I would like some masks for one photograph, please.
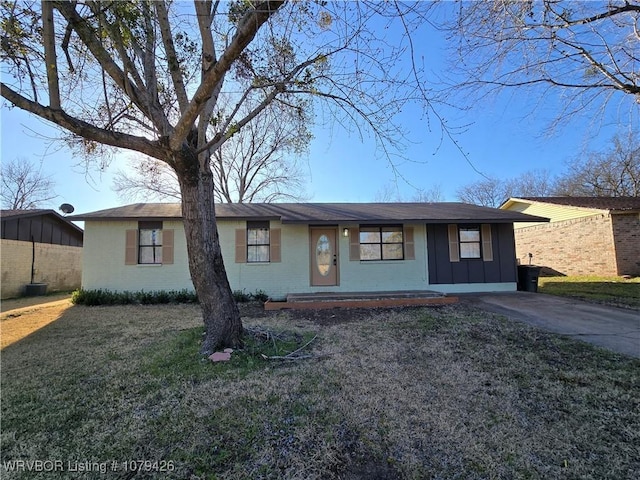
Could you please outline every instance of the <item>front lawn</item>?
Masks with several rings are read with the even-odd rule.
[[[243,321],[257,332],[288,330],[288,335],[256,337],[243,352],[233,352],[231,362],[211,364],[197,355],[201,332],[198,307],[191,305],[71,307],[57,320],[2,350],[2,447],[1,478],[269,479],[572,478],[633,479],[640,470],[640,360],[629,358],[463,306],[393,310],[254,313]],[[297,360],[266,360],[260,355],[281,356],[318,335],[304,352],[315,357]],[[6,470],[21,465],[19,473]]]
[[[539,277],[539,292],[554,295],[572,297],[600,303],[629,308],[640,309],[640,277],[625,279],[621,277],[577,276],[567,276],[563,277]]]

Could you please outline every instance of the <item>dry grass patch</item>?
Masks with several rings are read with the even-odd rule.
[[[169,461],[173,469],[162,473],[161,478],[189,479],[220,478],[318,479],[433,478],[633,478],[640,469],[640,361],[546,333],[465,307],[317,313],[305,316],[294,312],[266,314],[248,309],[245,324],[292,332],[290,345],[268,345],[249,341],[245,351],[234,353],[231,362],[212,364],[197,354],[201,335],[199,308],[192,306],[73,307],[66,311],[60,319],[2,351],[2,462],[19,459],[105,462],[133,460]],[[318,337],[310,346],[317,359],[295,361],[264,361],[259,353],[291,350],[317,333]],[[3,478],[67,478],[69,472],[15,473],[3,471]],[[156,471],[141,471],[134,478],[159,478]],[[128,478],[120,464],[112,478]],[[74,478],[96,478],[95,472],[74,474]]]
[[[38,330],[60,318],[71,305],[70,300],[66,298],[60,300],[56,300],[43,306],[39,306],[35,304],[17,307],[8,311],[4,310],[0,317],[0,350],[24,338]]]

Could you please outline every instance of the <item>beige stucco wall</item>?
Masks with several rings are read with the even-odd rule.
[[[34,283],[48,283],[47,291],[69,291],[79,288],[81,283],[82,259],[82,247],[77,247],[49,244],[35,243],[35,270]],[[1,271],[2,272],[1,295],[2,299],[20,296],[24,294],[24,285],[31,283],[32,243],[20,241],[2,239],[0,245]]]
[[[341,231],[346,227],[357,227],[357,225],[338,225],[338,238],[339,285],[330,287],[314,287],[310,285],[309,225],[284,225],[277,221],[271,221],[271,228],[281,228],[281,262],[263,263],[235,263],[235,229],[246,229],[246,221],[220,221],[219,234],[225,266],[232,289],[253,293],[261,289],[274,300],[282,299],[289,293],[328,292],[353,292],[417,290],[426,289],[447,292],[488,291],[504,291],[515,290],[515,283],[454,285],[429,285],[427,267],[426,228],[424,224],[410,225],[414,228],[415,260],[369,262],[349,261],[349,238],[342,236]],[[125,265],[125,230],[137,228],[137,221],[96,222],[86,221],[85,229],[84,266],[82,284],[85,289],[105,289],[120,291],[194,289],[190,278],[184,229],[181,222],[164,222],[163,228],[175,230],[174,264],[170,265]]]

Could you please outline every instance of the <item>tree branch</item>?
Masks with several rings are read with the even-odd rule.
[[[53,12],[53,6],[51,2],[47,0],[42,0],[41,5],[42,10],[43,36],[43,45],[45,53],[45,60],[47,76],[49,96],[49,103],[51,108],[56,109],[61,109],[61,103],[58,76],[57,59],[55,43],[55,30]]]
[[[167,57],[168,66],[181,114],[185,111],[188,105],[188,99],[178,58],[173,40],[173,37],[169,21],[167,8],[164,0],[158,0],[154,3],[160,28],[161,36]]]
[[[93,125],[69,115],[62,110],[57,110],[41,105],[19,94],[4,83],[0,83],[0,95],[16,106],[66,129],[73,133],[89,140],[116,147],[137,151],[159,159],[166,159],[166,150],[157,142],[151,141],[145,138],[99,128]]]
[[[270,0],[257,5],[256,8],[247,13],[239,22],[236,33],[220,58],[204,76],[189,105],[179,120],[170,136],[169,143],[171,150],[176,151],[180,150],[183,142],[187,137],[197,117],[201,113],[217,84],[234,62],[253,39],[262,25],[284,4],[284,0]]]
[[[89,23],[78,14],[73,3],[58,1],[53,3],[80,37],[82,41],[89,49],[96,60],[118,86],[132,101],[141,112],[154,122],[162,137],[168,135],[171,131],[171,127],[162,110],[157,104],[157,102],[147,101],[143,91],[135,85],[115,62],[109,53],[103,46],[96,33]],[[123,63],[126,65],[127,60],[123,59]]]

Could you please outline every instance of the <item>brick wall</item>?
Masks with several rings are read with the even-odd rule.
[[[615,240],[617,268],[619,275],[629,275],[640,276],[640,214],[637,213],[633,214],[618,214],[612,216],[613,229]]]
[[[611,216],[605,215],[595,215],[593,216],[515,229],[516,255],[521,264],[529,264],[528,253],[533,253],[532,264],[546,267],[566,275],[618,275]]]
[[[35,243],[35,272],[34,283],[48,283],[48,292],[57,291],[66,291],[79,288],[81,283],[82,247],[77,247],[49,244]],[[32,242],[27,242],[3,239],[0,244],[1,274],[1,299],[20,296],[24,294],[24,286],[31,282],[32,248]]]

